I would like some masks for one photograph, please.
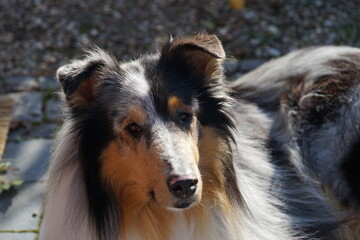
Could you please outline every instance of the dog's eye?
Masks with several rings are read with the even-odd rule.
[[[132,123],[130,124],[126,127],[126,129],[134,138],[136,138],[140,137],[142,130],[140,126],[135,123]]]
[[[184,123],[188,122],[192,117],[192,114],[185,112],[179,112],[178,115],[179,120]]]

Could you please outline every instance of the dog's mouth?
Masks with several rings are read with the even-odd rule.
[[[185,201],[183,202],[176,205],[175,204],[175,208],[181,209],[185,209],[189,207],[193,204],[193,202]]]
[[[166,209],[174,211],[184,210],[189,208],[195,205],[196,199],[191,198],[189,199],[184,199],[178,200],[171,206],[164,206],[157,201],[156,198],[155,192],[153,190],[149,190],[149,192],[148,193],[152,203],[160,207],[166,208]]]

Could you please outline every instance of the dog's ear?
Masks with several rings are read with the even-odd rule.
[[[219,39],[214,35],[202,34],[197,35],[193,37],[184,37],[184,36],[173,39],[170,39],[169,43],[163,47],[161,56],[172,61],[184,61],[191,66],[194,71],[203,76],[208,78],[212,78],[216,75],[222,74],[222,61],[225,57],[225,53],[221,43]]]
[[[85,105],[90,103],[98,97],[97,92],[102,83],[101,77],[104,72],[104,69],[116,64],[114,59],[104,52],[98,49],[94,50],[96,51],[89,52],[87,57],[82,60],[75,60],[69,64],[63,66],[58,69],[56,74],[57,78],[61,85],[66,98],[70,106]]]

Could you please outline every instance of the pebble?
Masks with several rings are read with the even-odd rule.
[[[267,29],[269,33],[273,34],[274,35],[278,35],[279,34],[279,30],[276,26],[272,25],[268,26],[268,29]]]
[[[282,54],[281,53],[280,51],[276,49],[271,47],[267,47],[266,49],[270,56],[274,57],[278,57]]]

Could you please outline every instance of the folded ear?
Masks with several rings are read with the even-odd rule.
[[[222,69],[221,65],[222,61],[225,57],[225,53],[221,43],[219,39],[214,35],[203,34],[199,34],[193,37],[178,37],[173,40],[171,39],[168,44],[163,47],[161,56],[167,60],[178,62],[179,61],[184,61],[191,66],[194,71],[199,74],[205,77],[211,78],[218,74],[222,74]]]
[[[61,85],[66,98],[70,106],[70,107],[89,104],[98,97],[97,92],[102,83],[102,75],[104,74],[104,70],[112,66],[116,66],[115,60],[106,53],[101,50],[97,49],[95,51],[91,51],[85,59],[79,60],[75,60],[68,64],[61,67],[57,70],[57,78]]]

